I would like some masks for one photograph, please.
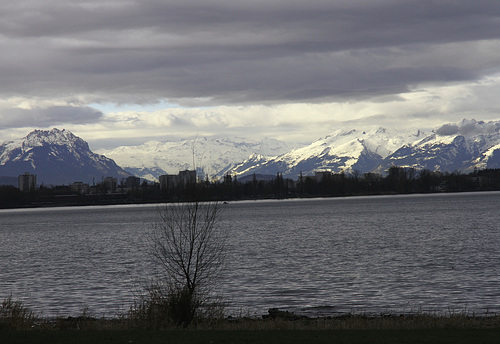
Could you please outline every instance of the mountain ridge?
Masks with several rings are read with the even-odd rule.
[[[5,142],[0,145],[0,176],[16,176],[28,172],[37,174],[39,183],[57,184],[81,181],[89,183],[100,177],[113,176],[120,179],[132,175],[155,181],[162,174],[176,174],[182,170],[196,168],[201,179],[210,177],[217,180],[227,174],[243,177],[249,175],[275,176],[278,172],[284,177],[296,180],[299,175],[312,175],[320,171],[355,173],[359,175],[368,172],[385,173],[392,166],[447,172],[459,171],[466,172],[476,169],[500,168],[500,121],[487,122],[465,119],[457,123],[447,123],[433,130],[376,128],[371,130],[339,129],[306,145],[293,148],[284,142],[269,138],[254,140],[238,137],[201,137],[190,140],[168,141],[150,141],[138,146],[122,146],[110,151],[103,151],[110,156],[92,153],[87,142],[66,130],[53,129],[49,131],[35,130],[22,139]]]
[[[276,156],[291,149],[286,143],[275,139],[267,138],[255,140],[239,137],[199,137],[195,139],[184,139],[176,141],[161,141],[153,140],[137,146],[121,146],[111,150],[99,150],[98,152],[107,156],[118,162],[125,170],[142,178],[156,181],[161,174],[177,174],[180,170],[196,169],[201,179],[208,177],[217,179],[222,177],[224,171],[235,163],[243,160],[256,153],[261,153],[267,156]]]
[[[285,177],[294,178],[302,173],[306,175],[314,174],[315,171],[330,171],[334,172],[358,170],[363,173],[370,172],[382,163],[384,159],[404,144],[412,142],[425,135],[423,131],[416,129],[398,131],[380,127],[369,131],[365,131],[353,129],[349,130],[339,129],[332,134],[317,140],[307,146],[295,149],[275,158],[262,157],[258,159],[247,160],[227,170],[227,173],[233,173],[239,175],[243,175],[251,173],[270,174],[278,169]]]
[[[112,160],[102,155],[96,154],[91,151],[87,142],[64,129],[53,128],[52,130],[34,130],[23,138],[5,142],[0,145],[0,176],[16,176],[28,172],[37,175],[38,184],[52,184],[57,185],[68,184],[78,181],[89,183],[101,178],[109,176],[118,178],[131,176]]]
[[[500,168],[500,121],[494,121],[488,122],[465,119],[456,124],[446,124],[435,130],[435,132],[421,140],[410,145],[403,146],[385,159],[384,163],[379,166],[379,170],[387,169],[392,165],[421,169],[446,171],[451,172],[456,171],[469,172],[475,169]]]
[[[250,174],[273,175],[280,172],[284,177],[295,179],[301,174],[310,175],[318,171],[367,173],[368,172],[384,173],[393,165],[418,169],[439,170],[443,172],[468,171],[478,168],[500,168],[500,121],[492,121],[488,122],[465,119],[457,123],[447,123],[430,130],[420,128],[406,129],[399,129],[378,127],[370,130],[348,129],[337,129],[329,135],[318,139],[308,145],[292,148],[285,152],[274,151],[275,154],[265,154],[255,151],[238,161],[234,156],[226,160],[226,165],[212,165],[212,176],[220,178],[227,174],[242,176]],[[184,155],[180,154],[176,156],[177,161],[184,161],[184,165],[177,163],[178,168],[168,173],[175,173],[182,168],[190,168],[192,159],[191,152]],[[110,155],[129,171],[133,171],[119,156]],[[145,170],[149,168],[158,168],[158,165],[144,164],[141,168]],[[212,150],[223,157],[228,152],[220,151],[212,146]],[[141,149],[141,154],[150,154],[147,149]],[[128,148],[124,147],[121,153],[125,155]],[[154,155],[147,158],[154,162]],[[185,141],[183,145],[190,145]]]

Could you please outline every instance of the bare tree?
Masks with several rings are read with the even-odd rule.
[[[191,151],[192,151],[193,169],[194,170],[196,171],[195,157],[196,155],[196,145],[198,138],[199,132],[198,132],[195,138],[192,143]]]
[[[190,202],[179,204],[170,204],[160,209],[158,213],[158,221],[154,224],[151,236],[151,244],[153,257],[159,268],[159,280],[149,289],[150,299],[165,306],[165,315],[179,325],[187,326],[208,304],[215,288],[220,280],[226,255],[225,249],[227,233],[218,226],[221,213],[221,208],[219,202]]]

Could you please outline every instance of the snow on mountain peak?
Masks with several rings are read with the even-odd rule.
[[[341,171],[358,170],[369,171],[384,158],[398,149],[405,144],[410,144],[417,140],[421,139],[422,132],[418,130],[400,130],[381,128],[377,128],[369,130],[354,129],[350,130],[339,129],[327,136],[317,140],[307,146],[294,149],[275,158],[262,159],[255,161],[248,160],[235,166],[227,172],[242,175],[251,173],[272,174],[277,170],[287,176],[292,178],[302,172],[309,174],[319,170],[336,172]]]
[[[414,129],[374,128],[338,129],[306,146],[300,146],[292,149],[283,142],[269,138],[254,140],[237,137],[202,137],[172,141],[149,141],[139,146],[124,146],[99,152],[115,160],[133,175],[153,180],[165,173],[177,174],[181,170],[196,168],[202,178],[206,176],[218,178],[227,173],[241,175],[252,173],[274,175],[278,172],[292,179],[302,172],[307,175],[316,171],[346,172],[355,170],[359,172],[384,171],[393,166],[448,170],[464,170],[472,168],[500,168],[500,121],[487,122],[465,119],[457,123],[447,123],[430,132]],[[67,131],[54,128],[50,131],[36,130],[28,134],[25,138],[0,144],[0,166],[14,160],[34,164],[34,155],[38,154],[39,165],[41,151],[59,161],[86,161],[101,167],[109,158],[91,153],[86,142]]]
[[[31,172],[37,174],[39,182],[58,184],[79,181],[89,182],[93,177],[118,176],[124,177],[129,175],[113,161],[103,156],[93,153],[89,148],[87,142],[76,136],[69,131],[55,128],[51,130],[35,130],[29,133],[26,137],[0,144],[0,175],[16,176],[25,172]]]
[[[99,152],[113,159],[127,170],[143,177],[147,175],[156,179],[159,175],[167,173],[176,174],[181,170],[197,168],[202,178],[205,173],[211,177],[218,176],[228,167],[238,162],[244,161],[252,154],[261,154],[267,156],[277,156],[289,150],[289,146],[281,141],[269,138],[265,138],[261,140],[255,140],[238,137],[199,137],[195,139],[185,139],[177,141],[150,141],[138,146],[123,146],[110,150],[100,150]]]
[[[34,148],[48,145],[65,146],[72,147],[76,145],[89,149],[87,143],[74,135],[69,131],[64,129],[62,130],[55,128],[49,131],[45,130],[35,130],[29,133],[26,137],[6,142],[1,145],[3,153],[17,149],[21,149],[22,154],[28,152]]]
[[[34,147],[38,147],[46,145],[64,145],[71,146],[76,144],[85,146],[87,144],[83,140],[77,137],[69,131],[64,129],[60,130],[54,127],[51,131],[43,130],[35,130],[31,132],[24,138],[12,141],[12,146],[17,146],[21,143],[22,147],[27,150]]]

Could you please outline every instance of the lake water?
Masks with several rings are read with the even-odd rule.
[[[313,316],[342,314],[350,312],[367,314],[429,312],[441,314],[464,312],[480,314],[500,314],[500,193],[477,193],[363,197],[297,200],[231,202],[225,206],[220,225],[229,230],[227,269],[221,290],[232,314],[261,315],[273,307]],[[140,205],[14,210],[0,210],[0,299],[11,295],[45,316],[79,315],[85,307],[94,315],[112,317],[129,308],[135,296],[154,271],[145,242],[147,234],[156,218],[157,205]]]

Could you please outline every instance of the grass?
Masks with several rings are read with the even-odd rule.
[[[371,317],[360,315],[347,315],[335,317],[309,318],[296,316],[292,313],[278,311],[263,319],[242,317],[234,319],[206,319],[195,322],[186,329],[173,326],[162,330],[153,330],[151,326],[130,316],[125,315],[112,319],[98,319],[91,316],[85,310],[80,317],[62,317],[50,320],[42,319],[34,314],[19,301],[14,301],[9,297],[3,301],[0,307],[0,337],[2,343],[184,343],[346,343],[498,343],[500,336],[500,315],[480,316],[464,314],[451,314],[444,316],[425,314]]]
[[[24,329],[32,327],[35,323],[38,318],[35,314],[26,307],[25,307],[21,301],[12,300],[11,296],[4,299],[0,305],[0,329]]]
[[[114,331],[110,330],[96,331],[20,331],[0,332],[2,343],[98,343],[167,343],[171,344],[210,343],[277,343],[285,343],[289,344],[300,343],[434,343],[497,343],[500,336],[500,329],[423,329],[419,330],[253,330],[178,330],[156,331]]]

